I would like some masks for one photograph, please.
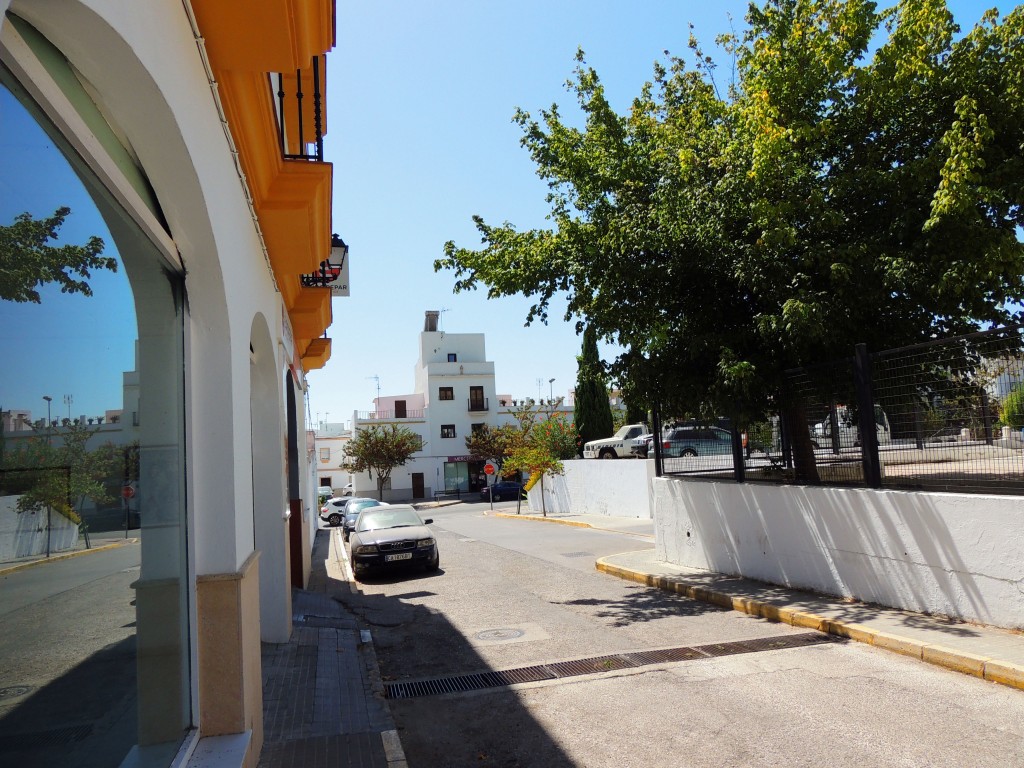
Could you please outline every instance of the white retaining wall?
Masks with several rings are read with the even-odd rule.
[[[772,486],[656,477],[652,484],[657,557],[667,562],[872,602],[918,612],[934,613],[1011,628],[1024,628],[1024,504],[1020,497],[968,495],[792,486]]]
[[[19,496],[0,497],[0,563],[18,558],[43,554],[47,552],[46,512],[28,513],[18,514],[15,507]],[[51,526],[50,537],[50,552],[58,552],[71,549],[77,544],[79,531],[77,526],[58,513],[54,512],[50,515]]]
[[[563,513],[604,515],[650,519],[652,515],[651,481],[654,476],[653,460],[622,459],[618,460],[579,460],[563,461],[564,474],[559,476],[546,475],[543,480],[543,504],[548,513]],[[542,508],[542,488],[540,482],[527,494],[531,511],[540,512]]]

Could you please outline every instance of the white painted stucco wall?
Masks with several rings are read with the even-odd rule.
[[[45,512],[27,513],[17,513],[16,507],[19,496],[0,497],[0,562],[8,562],[17,558],[42,555],[47,552],[47,516]],[[54,511],[49,517],[50,525],[49,551],[53,553],[61,552],[74,548],[77,543],[79,535],[78,526]]]
[[[563,462],[564,474],[559,476],[545,475],[543,486],[543,499],[540,482],[528,493],[530,510],[540,512],[543,504],[548,513],[563,513],[604,515],[650,519],[652,507],[650,492],[654,471],[653,461],[628,459],[611,461],[577,459]]]
[[[1024,628],[1024,506],[1020,497],[930,493],[793,486],[772,486],[656,477],[652,483],[657,557],[667,562],[827,593],[914,611],[939,614],[1011,628]]]

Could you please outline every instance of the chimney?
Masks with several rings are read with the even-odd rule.
[[[425,311],[425,317],[424,332],[436,332],[438,329],[439,311],[433,310]]]

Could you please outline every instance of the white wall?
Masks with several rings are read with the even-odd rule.
[[[1012,628],[1024,628],[1024,507],[1020,497],[970,495],[791,486],[772,486],[656,477],[653,486],[657,557],[668,562],[871,602],[918,612],[935,613]]]
[[[543,503],[547,513],[594,514],[648,519],[652,516],[651,481],[654,476],[653,460],[578,460],[563,461],[564,476],[544,476]],[[532,511],[542,511],[541,486],[539,482],[529,493],[529,505]]]
[[[47,515],[45,511],[33,513],[17,513],[16,506],[19,496],[0,497],[0,562],[10,561],[16,558],[41,555],[47,552],[47,536],[46,529]],[[72,549],[77,544],[79,533],[78,527],[63,516],[55,512],[50,513],[50,552],[55,553]]]

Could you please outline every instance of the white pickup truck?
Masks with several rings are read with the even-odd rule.
[[[641,424],[625,425],[618,430],[615,435],[609,438],[587,442],[584,446],[583,454],[584,458],[593,458],[610,459],[631,457],[632,440],[649,431],[645,425]]]

